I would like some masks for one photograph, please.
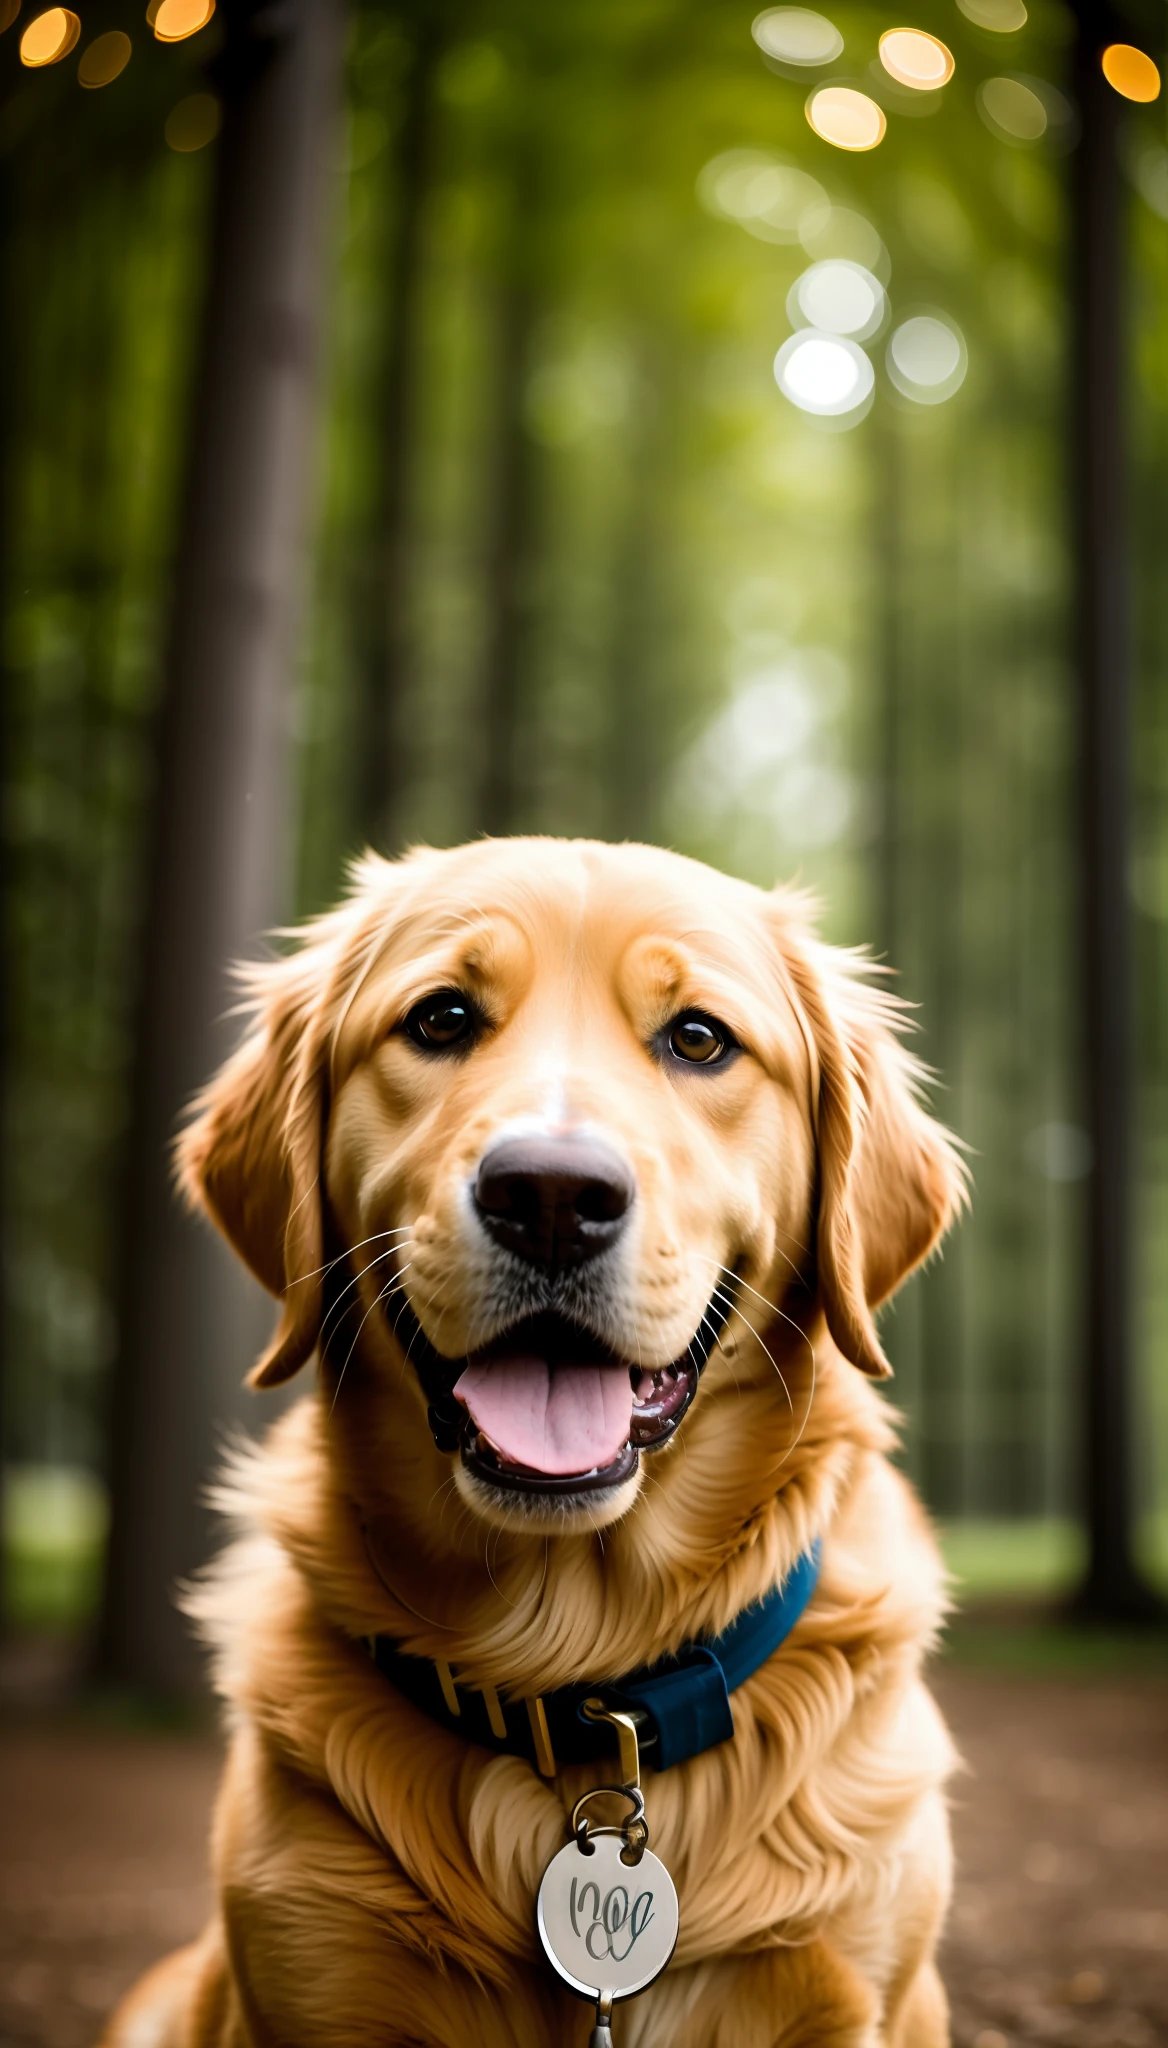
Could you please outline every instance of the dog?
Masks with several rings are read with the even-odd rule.
[[[670,1966],[612,2021],[623,2048],[943,2048],[948,2011],[934,1956],[951,1884],[945,1785],[955,1754],[921,1671],[946,1609],[945,1575],[924,1511],[892,1462],[894,1415],[874,1385],[889,1374],[873,1312],[934,1249],[966,1198],[960,1147],[921,1106],[921,1073],[902,1046],[904,1012],[858,956],[822,943],[804,896],[754,887],[651,847],[527,838],[358,861],[342,906],[306,926],[290,954],[245,971],[250,1025],[178,1141],[180,1183],[280,1303],[277,1328],[250,1382],[276,1388],[317,1355],[317,1387],[238,1460],[222,1494],[236,1537],[188,1601],[211,1647],[230,1743],[212,1834],[218,1909],[202,1937],[145,1977],[106,2028],[107,2048],[544,2048],[586,2040],[593,2016],[541,1957],[535,1895],[583,1793],[630,1780],[643,1742],[645,1820],[681,1903]],[[669,1671],[715,1689],[705,1738],[635,1707]],[[802,1586],[782,1639],[733,1688],[718,1658]],[[543,1711],[591,1688],[606,1719]]]

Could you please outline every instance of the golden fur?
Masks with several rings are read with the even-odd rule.
[[[672,1871],[681,1902],[681,1940],[666,1976],[617,2014],[620,2048],[943,2048],[949,2027],[933,1954],[950,1886],[944,1787],[953,1751],[920,1672],[944,1607],[943,1573],[923,1511],[888,1459],[893,1427],[870,1381],[887,1371],[871,1311],[936,1244],[963,1196],[954,1146],[917,1103],[915,1069],[895,1037],[896,1006],[863,979],[863,963],[816,940],[801,897],[765,893],[653,848],[517,839],[358,865],[348,901],[307,929],[291,956],[250,972],[251,1028],[180,1143],[182,1180],[282,1304],[277,1333],[252,1377],[261,1388],[287,1378],[318,1349],[329,1256],[345,1251],[364,1320],[355,1341],[321,1356],[318,1387],[237,1464],[224,1497],[239,1534],[191,1603],[212,1646],[232,1745],[213,1827],[219,1911],[201,1940],[144,1979],[108,2026],[108,2047],[535,2048],[586,2041],[591,2018],[536,1959],[533,1894],[592,1766],[544,1782],[526,1762],[471,1746],[413,1709],[371,1665],[358,1639],[380,1631],[518,1699],[579,1679],[608,1679],[729,1621],[821,1537],[824,1562],[815,1598],[787,1644],[733,1696],[735,1740],[646,1781],[653,1845]],[[393,1334],[393,1301],[402,1288],[430,1340],[452,1358],[483,1339],[483,1269],[458,1193],[494,1131],[537,1115],[604,1125],[635,1165],[638,1217],[616,1306],[627,1356],[662,1365],[685,1350],[722,1271],[743,1275],[739,1301],[679,1435],[594,1510],[512,1511],[431,1442],[420,1387]],[[454,984],[478,997],[492,1028],[464,1061],[421,1058],[396,1027],[419,997]],[[646,1050],[656,1032],[686,1004],[724,1018],[746,1049],[724,1072],[668,1075]]]

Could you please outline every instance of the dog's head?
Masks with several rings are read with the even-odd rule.
[[[207,1091],[179,1145],[182,1179],[283,1307],[277,1330],[252,1379],[266,1387],[290,1377],[318,1347],[333,1404],[348,1385],[413,1434],[419,1457],[450,1457],[465,1501],[495,1523],[599,1525],[619,1517],[636,1499],[646,1457],[675,1437],[691,1405],[717,1399],[718,1372],[698,1382],[731,1317],[814,1340],[824,1318],[836,1349],[867,1375],[888,1373],[872,1312],[937,1242],[961,1197],[961,1172],[951,1143],[915,1100],[912,1067],[890,1028],[891,1004],[811,934],[800,899],[764,893],[685,859],[645,847],[517,839],[360,864],[348,903],[307,930],[296,954],[253,972],[254,1028]]]

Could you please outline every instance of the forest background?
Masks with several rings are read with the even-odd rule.
[[[870,153],[835,149],[807,123],[807,77],[764,58],[738,0],[505,0],[396,7],[366,2],[350,14],[330,223],[312,516],[286,725],[294,765],[276,920],[329,904],[352,853],[510,830],[656,839],[764,883],[795,876],[821,897],[829,937],[873,946],[918,1012],[917,1049],[938,1075],[938,1108],[971,1147],[975,1206],[941,1262],[910,1284],[886,1323],[908,1467],[946,1525],[954,1561],[980,1584],[1055,1591],[1078,1570],[1083,1197],[1089,1175],[1076,952],[1069,228],[1071,15],[1055,0],[924,0],[913,16],[955,54],[943,93],[898,90],[876,59],[886,15],[867,4],[832,8],[849,74],[885,107],[888,134]],[[22,69],[17,15],[0,41],[0,180],[5,748],[4,1490],[9,1625],[72,1627],[98,1604],[111,1472],[126,1153],[162,687],[212,223],[222,19],[170,46],[96,0],[85,36],[130,29],[133,59],[101,90],[80,90],[75,61]],[[1168,602],[1162,567],[1168,469],[1168,136],[1162,99],[1123,110],[1135,739],[1130,887],[1136,1010],[1134,1326],[1138,1545],[1149,1573],[1168,1574]],[[774,356],[802,321],[796,287],[816,260],[858,262],[885,290],[870,408],[835,421],[801,411],[775,383]],[[961,371],[943,395],[898,376],[890,339],[910,319],[936,320],[956,337]],[[1008,76],[1044,111],[1041,133],[1012,133],[989,86]],[[769,219],[742,198],[745,171],[791,172]],[[221,1425],[263,1419],[225,1391]],[[248,1364],[243,1336],[220,1372],[226,1389]]]

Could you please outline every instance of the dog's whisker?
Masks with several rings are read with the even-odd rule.
[[[489,1557],[491,1534],[501,1537],[501,1531],[489,1531],[484,1549],[484,1562],[488,1578],[495,1592],[501,1601],[515,1612],[518,1605],[505,1594],[495,1578],[491,1565]]]
[[[361,1531],[366,1558],[381,1587],[393,1601],[426,1625],[450,1633],[450,1624],[423,1614],[412,1605],[389,1581],[382,1570],[366,1523],[361,1521]]]
[[[791,1320],[780,1307],[748,1283],[733,1269],[709,1255],[695,1250],[689,1250],[688,1257],[710,1265],[725,1275],[741,1289],[750,1294],[764,1306],[778,1316]]]
[[[366,1323],[371,1315],[385,1299],[391,1296],[400,1280],[400,1273],[381,1290],[366,1310],[350,1346],[340,1373],[329,1410],[330,1418],[335,1410],[346,1372]]]
[[[347,1311],[340,1306],[352,1290],[359,1288],[361,1280],[387,1259],[397,1257],[412,1248],[412,1241],[394,1246],[376,1255],[353,1276],[331,1303],[322,1328],[322,1342],[329,1329],[330,1320],[335,1316],[336,1320],[332,1327],[335,1332]],[[393,1280],[402,1269],[397,1269],[390,1279]]]
[[[446,1512],[451,1497],[457,1498],[457,1482],[453,1471],[442,1480],[431,1496],[426,1511],[428,1516],[435,1502],[441,1500],[442,1505],[439,1511],[439,1527],[443,1526]]]
[[[739,1377],[729,1354],[721,1342],[721,1333],[715,1329],[707,1310],[703,1314],[698,1327],[699,1333],[703,1327],[708,1327],[711,1340],[711,1349],[717,1349],[721,1354],[733,1378],[737,1394],[741,1397],[742,1389]]]
[[[332,1301],[322,1324],[320,1341],[323,1345],[340,1325],[347,1311],[341,1306],[351,1291],[359,1288],[360,1281],[385,1260],[394,1255],[404,1247],[396,1246],[377,1254],[353,1275]]]
[[[404,1275],[413,1269],[411,1261],[396,1271],[395,1279],[398,1284],[395,1290],[402,1295],[401,1302],[390,1327],[392,1337],[397,1341],[397,1329],[402,1315],[410,1304],[409,1292],[404,1285]],[[403,1366],[407,1353],[403,1351]],[[413,1249],[412,1245],[404,1249]]]
[[[795,1404],[791,1398],[791,1390],[787,1381],[787,1374],[783,1373],[783,1368],[775,1356],[775,1354],[766,1341],[754,1327],[754,1323],[748,1323],[745,1316],[740,1314],[740,1321],[746,1323],[746,1327],[766,1357],[772,1364],[786,1399],[787,1399],[787,1406],[791,1412],[791,1421],[795,1421]],[[811,1373],[816,1369],[816,1354],[811,1351]],[[790,1443],[784,1455],[788,1457],[792,1447]],[[733,1374],[737,1385],[738,1383],[738,1374]],[[800,1438],[795,1438],[796,1445]],[[791,1317],[787,1317],[787,1321],[791,1321]]]
[[[773,1354],[760,1333],[753,1331],[755,1338],[775,1371],[783,1390],[793,1423],[795,1413],[793,1401],[787,1381]]]
[[[398,1377],[398,1387],[403,1383],[406,1367],[412,1360],[412,1348],[417,1332],[412,1332],[408,1342],[403,1348]],[[391,1326],[391,1334],[394,1341],[398,1341],[398,1326],[402,1314],[407,1306],[413,1309],[413,1303],[408,1292],[403,1289],[403,1300]],[[424,1306],[429,1309],[433,1308],[434,1298],[419,1286],[415,1276],[415,1290],[421,1297]],[[408,1266],[401,1269],[402,1274],[412,1268]],[[400,1249],[414,1249],[412,1239],[411,1245]]]
[[[817,1362],[815,1348],[807,1334],[795,1320],[771,1303],[765,1302],[769,1308],[800,1335],[809,1352],[811,1369],[808,1397],[803,1417],[798,1429],[779,1462],[778,1470],[793,1455],[805,1433],[814,1402],[817,1382]],[[739,1310],[740,1318],[756,1339],[774,1368],[780,1380],[794,1419],[794,1410],[789,1389],[781,1370],[761,1335]],[[738,1282],[761,1301],[766,1301],[744,1282]],[[719,1268],[733,1279],[739,1278],[722,1264]],[[726,1291],[718,1287],[714,1294],[726,1299]]]
[[[799,1428],[780,1460],[780,1468],[795,1451],[806,1429],[814,1399],[816,1383],[816,1360],[814,1347],[806,1333],[796,1321],[772,1303],[766,1303],[768,1307],[782,1320],[794,1328],[807,1345],[811,1362],[811,1377],[807,1405]],[[795,1417],[794,1404],[786,1378],[761,1334],[757,1331],[744,1314],[738,1309],[740,1319],[755,1338],[777,1375],[787,1401],[793,1424]],[[714,1299],[720,1299],[730,1310],[737,1307],[720,1285],[714,1291]],[[720,1265],[720,1270],[735,1278],[730,1269]]]
[[[811,1356],[811,1371],[809,1392],[805,1412],[797,1434],[780,1462],[780,1468],[797,1448],[807,1428],[815,1398],[817,1373],[817,1362],[814,1347],[809,1345]]]
[[[285,1284],[289,1287],[302,1284],[312,1279],[325,1275],[365,1246],[385,1237],[397,1237],[410,1234],[413,1226],[401,1226],[391,1230],[376,1232],[341,1251],[323,1265],[306,1273],[294,1277]]]
[[[403,1283],[398,1290],[402,1297],[399,1307],[390,1326],[390,1333],[393,1340],[399,1343],[398,1328],[402,1315],[411,1304],[409,1295]],[[408,1343],[402,1347],[402,1354],[398,1372],[398,1389],[404,1384],[407,1367],[411,1361],[411,1348],[414,1340],[412,1332]],[[410,1268],[402,1268],[403,1274]]]
[[[815,1368],[815,1352],[809,1336],[796,1319],[762,1295],[721,1262],[716,1261],[701,1253],[692,1253],[694,1257],[713,1265],[739,1287],[751,1294],[776,1317],[795,1331],[807,1346],[810,1355],[813,1375]],[[721,1298],[732,1312],[738,1313],[740,1319],[762,1343],[762,1339],[749,1321],[736,1300],[720,1285],[715,1291],[715,1298]]]

